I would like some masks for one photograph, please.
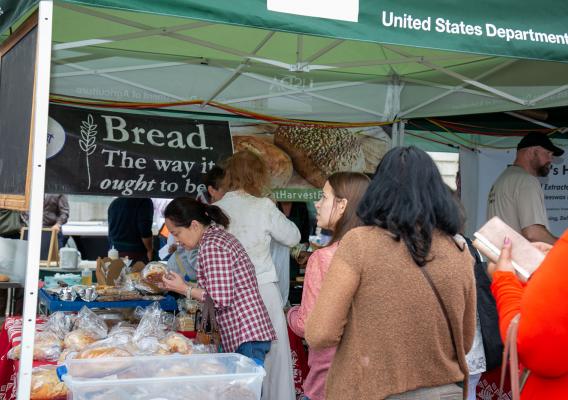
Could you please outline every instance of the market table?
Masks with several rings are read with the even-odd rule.
[[[61,301],[55,296],[48,293],[43,289],[40,289],[39,294],[39,302],[47,308],[48,312],[65,311],[78,311],[85,306],[89,308],[107,308],[111,309],[122,308],[127,308],[146,307],[155,302],[154,300],[138,300],[112,301],[102,302],[96,301],[88,302],[78,299],[74,301]],[[177,303],[175,298],[170,295],[166,295],[162,300],[158,301],[162,310],[167,311],[177,311]]]

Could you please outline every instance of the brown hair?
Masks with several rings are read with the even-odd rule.
[[[221,186],[226,192],[237,190],[243,190],[249,194],[258,197],[263,197],[268,187],[269,178],[269,174],[267,166],[260,156],[248,150],[235,152],[224,164],[225,174]]]
[[[370,181],[369,177],[362,173],[354,172],[338,172],[329,176],[327,180],[332,188],[334,196],[336,200],[347,199],[347,205],[343,214],[337,221],[333,230],[333,235],[329,245],[342,239],[345,234],[350,230],[363,224],[356,212],[359,203],[368,188]]]

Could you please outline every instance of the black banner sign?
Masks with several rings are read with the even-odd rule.
[[[62,106],[51,104],[49,114],[46,184],[46,191],[52,193],[85,194],[105,194],[117,196],[158,197],[170,198],[185,195],[194,197],[205,189],[201,179],[216,163],[232,154],[232,144],[228,122],[195,120],[103,111]]]

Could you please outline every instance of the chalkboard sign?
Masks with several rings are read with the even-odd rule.
[[[40,264],[50,266],[54,263],[57,263],[58,259],[59,246],[58,243],[57,233],[50,228],[42,228],[41,240],[40,257]],[[21,230],[20,240],[28,240],[28,228],[24,226]]]
[[[34,82],[36,60],[37,26],[37,16],[34,15],[26,22],[0,46],[0,177],[0,207],[23,210],[27,209],[30,180],[31,146],[30,140],[31,136]]]

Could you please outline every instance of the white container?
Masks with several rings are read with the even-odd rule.
[[[116,260],[119,258],[119,254],[118,250],[115,249],[114,246],[112,248],[108,250],[108,252],[107,256],[112,260]]]
[[[123,399],[136,400],[140,399],[167,400],[197,399],[204,400],[259,400],[265,371],[252,360],[239,354],[231,353],[216,354],[178,355],[131,357],[119,358],[71,360],[66,362],[67,373],[62,377],[69,390],[68,399],[78,400],[115,399]]]
[[[77,249],[69,247],[62,247],[59,251],[59,264],[62,269],[77,269],[79,264],[81,260],[81,254]]]

